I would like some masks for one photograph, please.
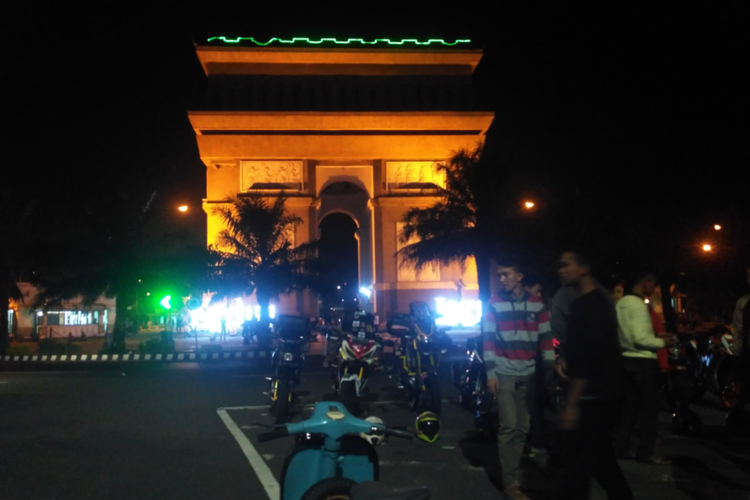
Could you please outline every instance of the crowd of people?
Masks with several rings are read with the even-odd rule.
[[[550,463],[560,474],[560,499],[588,499],[592,478],[597,481],[610,499],[633,499],[633,493],[617,461],[631,459],[650,466],[670,465],[672,460],[657,451],[659,413],[661,406],[661,372],[668,360],[666,350],[678,342],[676,334],[667,332],[663,322],[648,302],[657,288],[658,279],[652,272],[642,272],[627,287],[620,285],[609,291],[595,279],[592,264],[582,252],[568,251],[562,254],[559,265],[560,290],[554,295],[550,311],[541,298],[541,285],[527,274],[523,265],[513,261],[500,263],[498,270],[500,290],[489,302],[482,321],[482,327],[488,390],[496,396],[499,416],[498,449],[505,498],[523,500],[528,498],[522,490],[520,465],[522,454],[540,452],[547,448],[544,429],[545,390],[556,375],[566,386],[565,403],[558,419],[558,426],[553,442],[549,447]],[[747,346],[750,303],[750,293],[738,301],[734,315],[735,355],[742,357],[742,377],[747,387],[750,364],[750,350]],[[744,390],[736,411],[741,411],[748,399]],[[633,439],[637,421],[639,425],[638,439]],[[559,345],[555,356],[555,340]]]

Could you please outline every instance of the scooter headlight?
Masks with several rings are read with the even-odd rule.
[[[282,358],[284,362],[289,362],[293,361],[294,357],[293,353],[287,352],[288,353],[284,353]]]

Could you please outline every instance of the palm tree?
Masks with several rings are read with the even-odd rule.
[[[404,247],[398,252],[402,265],[414,266],[418,273],[427,265],[457,263],[464,269],[468,258],[476,258],[480,299],[486,302],[490,294],[490,256],[495,247],[495,235],[496,225],[492,223],[499,218],[498,188],[503,169],[491,170],[489,161],[483,157],[484,147],[480,142],[473,150],[461,149],[444,163],[438,165],[437,169],[445,174],[445,188],[437,188],[437,195],[440,199],[427,209],[413,208],[403,215],[404,228],[399,236],[401,243],[407,243],[415,237],[420,241]]]
[[[295,247],[291,236],[298,225],[302,223],[302,219],[288,213],[285,208],[285,198],[283,194],[271,200],[259,195],[229,197],[211,212],[225,223],[225,228],[218,235],[216,243],[209,248],[215,259],[213,273],[214,282],[209,286],[214,293],[213,300],[219,300],[228,296],[250,295],[255,292],[261,312],[261,320],[269,319],[269,302],[280,295],[304,289],[315,285],[317,260],[315,256],[316,241]]]

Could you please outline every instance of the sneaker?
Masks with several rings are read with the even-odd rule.
[[[656,455],[652,455],[651,457],[643,458],[635,458],[638,463],[649,465],[672,465],[673,462],[670,459]]]
[[[513,485],[504,489],[503,493],[506,499],[511,500],[530,500],[530,498],[525,495],[520,489],[519,485]]]

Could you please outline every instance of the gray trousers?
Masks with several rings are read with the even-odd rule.
[[[499,429],[498,434],[498,449],[504,488],[518,483],[520,479],[520,462],[530,425],[530,408],[533,403],[535,375],[523,376],[499,375],[498,378],[500,385],[498,396]]]

